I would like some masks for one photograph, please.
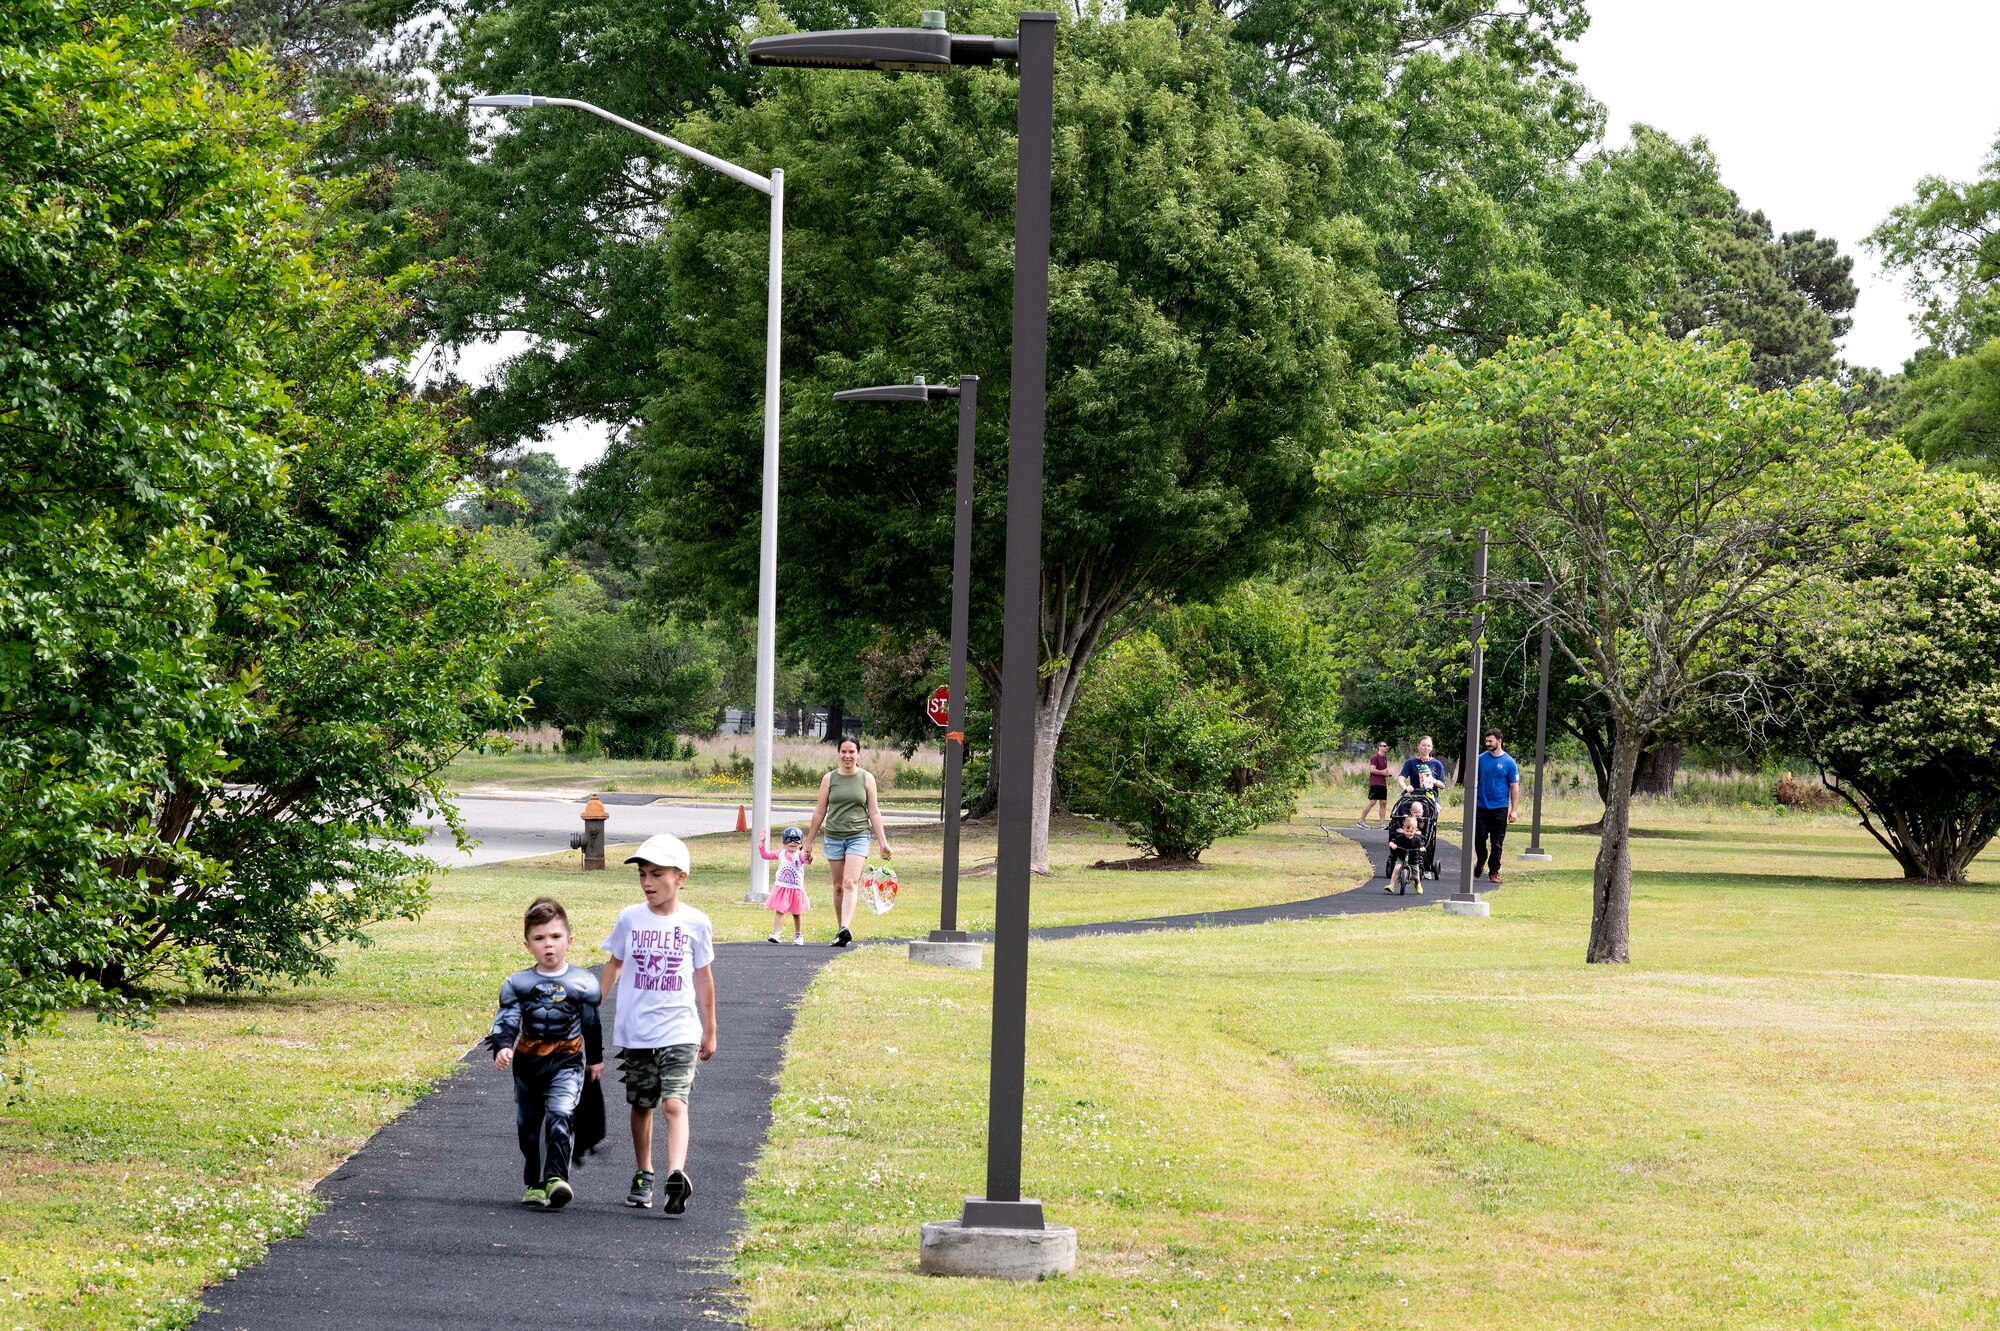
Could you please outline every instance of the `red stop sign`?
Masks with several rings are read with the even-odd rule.
[[[939,686],[929,697],[927,703],[927,714],[934,724],[941,728],[948,727],[950,717],[949,686]]]

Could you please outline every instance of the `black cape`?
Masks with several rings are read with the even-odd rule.
[[[602,1081],[590,1078],[586,1075],[577,1107],[572,1120],[573,1138],[572,1161],[580,1166],[590,1153],[601,1148],[606,1136],[606,1112]]]

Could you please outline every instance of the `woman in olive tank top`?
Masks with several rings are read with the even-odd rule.
[[[884,860],[893,854],[878,806],[876,782],[872,774],[858,767],[858,742],[848,737],[839,744],[839,766],[823,778],[806,843],[809,864],[814,837],[825,831],[824,847],[832,882],[834,911],[838,932],[831,945],[843,948],[853,941],[850,926],[858,901],[859,886],[870,850],[870,831],[879,843]]]

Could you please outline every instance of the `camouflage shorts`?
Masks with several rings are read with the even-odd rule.
[[[689,1100],[697,1064],[697,1046],[693,1044],[678,1044],[656,1048],[629,1048],[620,1050],[619,1061],[620,1071],[628,1103],[637,1108],[652,1108],[667,1099]]]

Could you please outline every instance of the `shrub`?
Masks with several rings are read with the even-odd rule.
[[[574,750],[594,731],[611,757],[672,760],[692,750],[677,732],[709,723],[723,693],[722,649],[703,627],[672,619],[657,623],[644,618],[635,605],[618,610],[576,613],[561,618],[540,650],[510,660],[507,677],[533,696],[536,719],[562,728],[566,746]]]
[[[1061,757],[1062,786],[1073,808],[1108,818],[1125,830],[1132,844],[1164,859],[1194,860],[1217,840],[1289,815],[1332,733],[1337,690],[1324,640],[1292,598],[1276,591],[1244,591],[1215,606],[1183,608],[1162,617],[1156,630],[1135,635],[1109,651],[1081,692]]]
[[[786,760],[775,765],[773,772],[773,786],[801,789],[817,787],[824,770],[792,760]]]
[[[1788,772],[1778,779],[1772,792],[1775,801],[1779,806],[1816,812],[1831,807],[1837,796],[1820,782],[1801,780]]]

